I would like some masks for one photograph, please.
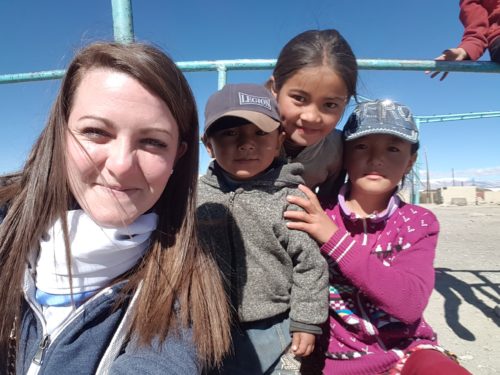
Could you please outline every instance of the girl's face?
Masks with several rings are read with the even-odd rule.
[[[278,92],[272,91],[277,99],[287,139],[298,146],[303,147],[312,145],[324,138],[336,127],[344,112],[348,99],[347,88],[342,78],[328,66],[323,65],[319,67],[303,68],[289,78]]]
[[[151,93],[133,78],[126,74],[108,69],[91,69],[84,76],[76,91],[68,122],[67,143],[67,170],[71,191],[80,206],[99,224],[105,227],[120,227],[131,223],[155,204],[164,190],[172,172],[175,161],[184,151],[186,146],[182,143],[180,147],[178,126],[165,102]]]
[[[277,129],[269,133],[265,132],[252,123],[217,131],[207,139],[205,143],[207,150],[211,157],[215,158],[218,164],[233,178],[237,180],[248,180],[260,174],[268,168],[279,154],[284,137],[282,131]]]
[[[389,197],[406,173],[410,171],[416,159],[417,153],[411,154],[411,144],[395,136],[382,134],[373,134],[349,141],[344,143],[344,164],[348,174],[351,185],[351,198],[370,196],[385,199]]]

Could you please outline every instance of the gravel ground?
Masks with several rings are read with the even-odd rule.
[[[436,272],[436,286],[424,316],[438,334],[440,344],[457,355],[462,365],[475,375],[487,375],[500,373],[500,242],[500,205],[458,206],[421,205],[433,211],[440,221],[441,229],[435,264]],[[498,312],[494,313],[497,305]]]

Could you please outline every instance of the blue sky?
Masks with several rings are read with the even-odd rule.
[[[337,28],[349,42],[358,58],[416,59],[432,59],[444,49],[458,45],[463,29],[458,18],[458,0],[425,0],[411,2],[391,0],[382,1],[314,0],[304,1],[292,0],[212,1],[190,0],[178,1],[132,0],[136,40],[153,42],[177,61],[253,58],[258,59],[275,59],[282,46],[295,35],[307,29]],[[113,39],[111,0],[53,1],[0,0],[0,74],[18,73],[65,68],[76,49],[91,41]],[[448,114],[500,110],[500,74],[451,73],[445,81],[431,80],[422,72],[361,71],[358,90],[361,95],[372,98],[388,98],[405,103],[418,115]],[[453,168],[456,178],[464,177],[500,182],[500,118],[423,124],[421,128],[422,151],[426,151],[431,179],[451,177]],[[57,81],[49,81],[0,85],[0,174],[15,170],[21,166],[34,140],[44,125],[48,111],[59,85]],[[196,96],[202,123],[204,105],[209,95],[217,89],[217,74],[210,72],[186,73]],[[228,72],[228,82],[265,82],[271,71]],[[201,169],[205,169],[208,159],[202,152]],[[487,52],[482,59],[489,59]]]

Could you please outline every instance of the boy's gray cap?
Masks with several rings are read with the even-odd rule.
[[[372,134],[387,134],[396,136],[413,144],[418,143],[418,129],[409,108],[404,105],[388,100],[375,100],[361,103],[357,106],[349,118],[343,129],[344,140],[348,141]]]
[[[256,84],[227,84],[223,88],[212,95],[208,100],[205,109],[205,120],[204,133],[207,134],[207,130],[218,120],[227,116],[232,116],[242,118],[256,125],[262,130],[266,132],[271,132],[278,128],[280,124],[280,117],[275,98],[269,90],[262,85]]]

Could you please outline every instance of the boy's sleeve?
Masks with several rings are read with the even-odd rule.
[[[292,322],[290,330],[320,334],[321,330],[318,326],[326,321],[328,314],[328,271],[326,261],[320,252],[318,244],[307,233],[297,230],[293,230],[286,228],[285,230],[289,231],[289,238],[287,250],[293,261],[293,281],[291,291],[291,306],[290,317]],[[294,190],[291,195],[304,195],[298,190]],[[296,206],[290,205],[284,209],[298,209]],[[305,330],[307,325],[309,330]]]
[[[298,322],[292,319],[290,319],[290,331],[291,333],[296,332],[300,332],[309,333],[317,336],[322,335],[323,331],[321,327],[321,325],[317,324],[318,325]]]

